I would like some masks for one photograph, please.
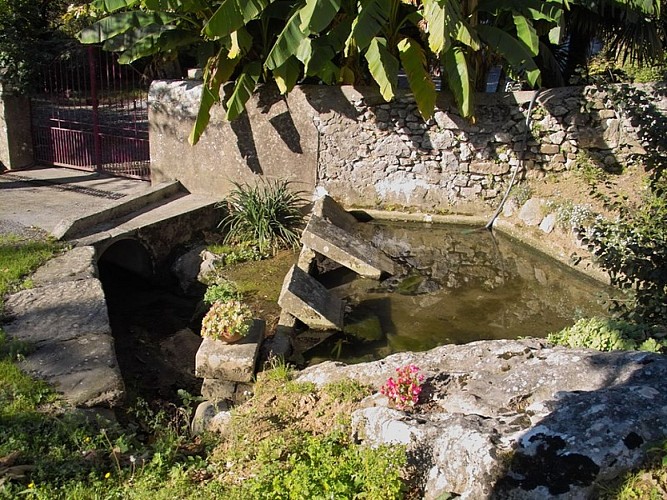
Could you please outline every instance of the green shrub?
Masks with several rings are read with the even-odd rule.
[[[590,348],[602,351],[623,350],[638,350],[658,352],[667,350],[667,341],[663,339],[657,340],[651,337],[653,331],[647,326],[630,323],[626,321],[607,318],[594,317],[581,319],[575,323],[572,327],[566,328],[556,333],[549,334],[548,340],[555,344],[575,348]]]
[[[261,469],[257,476],[245,481],[238,492],[242,498],[287,498],[300,499],[323,498],[357,498],[390,499],[401,498],[402,486],[400,472],[406,461],[405,451],[399,446],[381,446],[377,448],[364,447],[349,443],[333,434],[325,437],[303,435],[289,445],[283,440],[272,440],[260,447],[265,452],[257,454],[257,460],[261,462]]]
[[[633,210],[629,209],[624,212],[619,219],[612,221],[600,220],[595,224],[593,234],[591,239],[596,248],[595,253],[599,265],[609,273],[612,284],[630,293],[630,300],[614,300],[614,312],[629,320],[654,325],[667,324],[667,200],[664,194],[667,188],[667,182],[663,181],[664,188],[660,189],[655,188],[646,196],[643,204]]]
[[[203,299],[204,303],[210,306],[211,305],[216,302],[226,302],[230,300],[241,300],[241,295],[237,288],[236,284],[233,281],[221,279],[207,287]]]
[[[281,248],[295,248],[299,242],[299,229],[302,223],[303,217],[300,209],[304,202],[298,193],[293,192],[290,188],[290,182],[283,180],[268,180],[257,183],[253,186],[236,184],[225,203],[229,213],[220,223],[220,227],[226,231],[224,243],[254,242],[262,253],[269,251],[274,253]]]
[[[208,250],[220,257],[223,267],[249,261],[258,261],[270,257],[269,251],[262,251],[256,242],[252,241],[245,241],[232,245],[212,245],[208,246]]]

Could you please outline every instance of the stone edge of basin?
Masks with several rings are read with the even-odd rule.
[[[128,196],[112,204],[101,209],[97,209],[90,213],[74,219],[67,218],[61,221],[52,231],[51,236],[59,240],[69,239],[85,230],[103,222],[126,215],[133,212],[164,199],[171,197],[181,192],[185,192],[183,187],[179,181],[166,181],[150,187],[146,191]]]
[[[607,285],[611,284],[609,276],[597,266],[577,267],[571,262],[568,255],[564,255],[562,250],[544,243],[544,239],[531,234],[515,224],[506,220],[496,220],[494,224],[493,229],[538,251],[566,266],[574,271]],[[478,226],[480,230],[484,230],[488,218],[481,216],[454,214],[448,214],[444,215],[419,212],[387,211],[375,209],[352,209],[348,211],[356,216],[366,216],[372,219],[381,220],[444,224],[454,224]]]

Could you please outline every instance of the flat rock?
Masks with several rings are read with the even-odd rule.
[[[394,262],[380,250],[364,240],[344,230],[323,218],[313,216],[304,230],[301,241],[304,245],[318,253],[350,269],[362,276],[374,279],[379,279],[383,273],[391,275],[395,273]]]
[[[285,277],[278,302],[281,308],[313,329],[324,330],[341,330],[343,326],[344,303],[336,297],[312,277],[296,266],[292,266]]]
[[[542,210],[542,201],[536,198],[532,198],[524,203],[519,212],[518,216],[521,221],[528,226],[536,226],[540,224],[544,216]]]
[[[98,277],[97,268],[95,264],[95,249],[90,246],[85,246],[81,247],[77,247],[61,255],[50,260],[36,271],[30,278],[35,286],[41,286],[58,282],[73,281]]]
[[[485,341],[439,347],[424,353],[399,353],[376,362],[347,366],[338,363],[328,362],[308,368],[297,377],[298,381],[323,384],[344,378],[355,379],[379,389],[398,367],[415,363],[427,377],[415,413],[399,411],[391,407],[386,397],[376,395],[367,400],[366,407],[352,414],[354,437],[365,444],[404,443],[422,475],[417,480],[424,492],[424,498],[433,499],[447,493],[454,493],[466,499],[489,498],[541,499],[546,498],[587,498],[595,496],[597,487],[641,465],[653,443],[664,441],[667,434],[667,358],[661,355],[639,352],[602,352],[550,347],[543,341],[529,339],[520,341]]]
[[[264,321],[256,320],[247,336],[239,341],[231,344],[205,337],[195,355],[195,376],[202,378],[217,379],[238,382],[251,382],[255,372],[255,368],[259,346],[264,337],[265,325]]]
[[[101,284],[95,277],[73,281],[51,282],[58,275],[57,266],[71,261],[63,259],[41,275],[48,284],[9,296],[5,303],[11,321],[2,327],[10,337],[32,344],[34,349],[21,364],[22,368],[29,373],[50,383],[72,405],[81,407],[104,406],[112,407],[120,403],[124,396],[124,384],[117,363],[104,295]],[[81,252],[85,255],[92,256],[89,252]],[[85,269],[84,264],[77,269]]]
[[[71,404],[78,407],[115,406],[123,401],[125,388],[115,357],[113,338],[109,335],[83,335],[71,340],[59,342],[42,342],[20,365],[23,370],[38,378],[48,381]]]
[[[103,289],[98,279],[84,279],[82,280],[61,282],[19,292],[8,297],[5,304],[11,322],[4,326],[6,333],[12,337],[32,343],[73,340],[83,334],[94,334],[107,335],[111,333]]]

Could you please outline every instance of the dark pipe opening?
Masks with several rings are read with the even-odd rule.
[[[98,260],[99,275],[104,289],[118,362],[125,382],[129,402],[139,397],[147,401],[164,400],[176,403],[181,401],[178,391],[182,389],[193,395],[199,395],[202,382],[194,377],[194,360],[201,338],[190,329],[192,318],[202,295],[189,296],[181,292],[175,280],[166,269],[158,269],[153,273],[150,254],[137,240],[120,240],[105,250]]]

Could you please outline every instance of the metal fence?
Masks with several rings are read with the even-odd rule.
[[[138,72],[130,66],[118,64],[115,54],[105,52],[97,47],[87,46],[68,50],[55,60],[43,73],[40,92],[31,97],[31,109],[34,155],[38,163],[104,172],[120,176],[144,179],[150,179],[150,156],[149,152],[147,91],[149,82],[143,80]]]

